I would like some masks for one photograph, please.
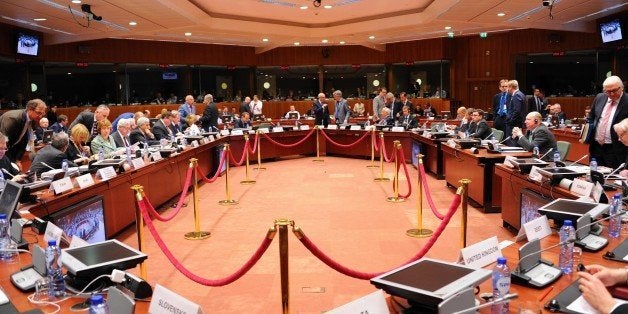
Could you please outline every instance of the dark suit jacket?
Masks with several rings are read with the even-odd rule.
[[[614,310],[609,314],[618,314],[627,313],[628,311],[628,304],[623,304],[619,306]]]
[[[0,160],[0,169],[4,169],[10,173],[10,174],[15,175],[19,174],[19,170],[15,168],[11,165],[11,161],[9,159],[5,154]],[[2,173],[3,176],[5,176],[5,180],[10,178],[7,178],[6,174]]]
[[[37,127],[36,127],[34,131],[36,139],[34,140],[37,142],[41,142],[43,139],[43,135],[45,130],[41,127],[39,126]]]
[[[154,135],[156,140],[166,139],[170,139],[170,134],[168,129],[165,125],[161,119],[160,119],[155,122],[155,123],[152,128],[152,131]]]
[[[607,102],[609,96],[604,93],[600,93],[595,97],[590,114],[590,120],[594,124],[590,131],[593,135],[590,137],[591,141],[595,141],[596,129],[601,117],[604,107]],[[628,117],[628,95],[625,90],[619,100],[618,106],[612,119],[611,125],[618,123]],[[628,147],[619,141],[617,134],[611,126],[611,131],[612,151],[608,153],[613,153],[617,156],[625,156],[628,152]]]
[[[180,125],[175,123],[171,123],[171,125],[169,127],[170,129],[173,133],[174,134],[180,133],[181,131]]]
[[[112,138],[113,138],[116,145],[116,147],[125,147],[124,142],[120,133],[119,132],[115,132],[111,134]],[[128,145],[131,145],[130,139],[127,136],[127,141]]]
[[[403,124],[406,123],[406,118],[404,115],[400,115],[400,116],[397,121],[399,122],[399,125],[403,126],[407,129],[410,129],[415,128],[418,126],[418,122],[415,115],[413,114],[409,114],[407,124]]]
[[[25,151],[29,138],[28,131],[19,139],[27,120],[26,115],[26,111],[22,109],[12,110],[6,112],[0,116],[0,131],[9,138],[7,144],[8,150],[6,153],[7,157],[13,162],[19,161],[22,157]]]
[[[83,124],[88,130],[90,134],[92,133],[92,129],[94,122],[94,113],[90,111],[82,111],[71,124],[69,128],[70,129],[79,123]]]
[[[56,169],[61,169],[63,160],[67,160],[67,155],[63,152],[55,148],[51,145],[47,145],[40,149],[37,153],[31,165],[30,170],[31,172],[35,172],[38,176],[42,173],[50,169],[41,163],[43,162]],[[69,159],[67,164],[71,167],[75,167],[77,165]]]
[[[498,115],[501,99],[502,95],[505,94],[506,96],[505,103],[508,104],[510,100],[511,96],[508,92],[504,93],[500,92],[495,95],[493,99],[493,112],[494,126],[495,128],[500,130],[505,131],[505,118],[507,117],[502,117]]]
[[[68,131],[67,127],[63,126],[57,122],[58,123],[53,124],[50,129],[52,129],[54,133],[56,133],[63,132],[68,133]]]
[[[213,102],[208,104],[204,110],[202,117],[200,118],[201,126],[203,130],[209,130],[213,125],[213,127],[217,128],[218,124],[218,117],[219,115],[218,110],[215,103]]]
[[[245,122],[241,119],[236,119],[234,124],[234,128],[249,128],[247,127],[251,126],[251,121]]]
[[[403,104],[399,101],[394,101],[391,106],[392,106],[391,111],[392,109],[392,117],[395,119],[397,119],[397,115],[398,113],[401,115]]]
[[[521,127],[523,122],[523,111],[525,107],[525,95],[518,89],[511,98],[508,107],[506,120],[506,124],[511,127]]]
[[[153,139],[148,139],[142,131],[139,128],[132,131],[131,132],[129,136],[131,144],[131,145],[139,142],[142,143],[148,143],[148,145],[158,145],[160,141]]]
[[[315,125],[323,125],[327,127],[329,123],[329,110],[327,105],[323,107],[322,103],[318,100],[313,101],[312,113],[313,112],[315,116]]]
[[[545,109],[548,103],[546,98],[542,99],[540,99],[540,108],[541,109],[537,110],[536,102],[536,98],[533,96],[528,99],[527,104],[527,113],[534,111],[538,111],[543,117],[547,115],[547,113]]]
[[[531,131],[527,131],[525,135],[518,138],[517,143],[523,148],[528,151],[532,151],[535,145],[539,148],[539,152],[541,156],[546,154],[550,149],[557,151],[557,147],[556,140],[554,134],[543,124],[541,124]],[[551,161],[553,157],[553,153],[548,153],[543,159],[547,161]],[[531,141],[527,138],[531,136]]]
[[[477,138],[481,140],[483,140],[487,139],[492,131],[488,124],[487,124],[486,120],[482,119],[477,124],[473,124],[475,125],[475,127],[472,134],[470,130],[469,138],[470,137]]]
[[[239,110],[240,114],[240,115],[244,112],[248,112],[252,117],[252,112],[251,112],[249,103],[245,102],[242,102],[242,103]]]

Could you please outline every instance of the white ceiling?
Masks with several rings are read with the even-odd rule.
[[[92,12],[103,17],[102,21],[88,21],[79,4],[74,4],[67,0],[0,0],[0,22],[43,32],[45,45],[107,38],[191,42],[251,46],[259,53],[281,46],[292,46],[296,41],[301,45],[339,45],[341,40],[350,45],[361,45],[382,50],[385,43],[443,37],[451,30],[456,36],[523,28],[532,28],[588,32],[595,32],[595,19],[625,10],[628,5],[625,0],[554,0],[551,20],[549,8],[542,5],[542,0],[322,0],[322,7],[315,8],[311,0],[91,0],[82,2],[91,5]],[[129,26],[130,21],[138,22],[136,26]],[[332,5],[331,9],[324,9],[324,5]],[[499,12],[506,13],[503,17],[497,16]],[[33,21],[44,17],[46,21]],[[188,31],[192,36],[184,36]]]

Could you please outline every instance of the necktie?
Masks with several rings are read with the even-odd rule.
[[[96,136],[98,134],[97,127],[97,123],[98,123],[95,119],[92,127],[92,136]]]
[[[600,123],[598,125],[596,129],[596,140],[600,145],[604,145],[605,144],[605,140],[607,128],[609,123],[611,119],[611,114],[616,104],[616,101],[611,101],[609,105],[607,105],[603,113],[602,119]]]
[[[129,146],[127,140],[125,136],[122,136],[124,147],[128,147]]]
[[[535,96],[536,102],[536,111],[539,112],[540,112],[540,99],[536,97]]]

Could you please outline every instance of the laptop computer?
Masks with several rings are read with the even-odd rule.
[[[44,130],[42,140],[44,144],[47,144],[51,143],[53,134],[55,132],[52,130]]]

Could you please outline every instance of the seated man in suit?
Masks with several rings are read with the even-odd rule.
[[[50,170],[49,166],[55,169],[61,169],[63,160],[68,161],[68,166],[73,167],[77,166],[74,162],[67,160],[67,156],[65,152],[69,144],[69,140],[68,133],[55,133],[52,138],[51,144],[47,145],[37,152],[29,170],[39,175],[44,172]]]
[[[173,134],[171,129],[169,128],[171,123],[171,117],[172,115],[170,111],[165,111],[162,115],[160,119],[156,121],[152,128],[152,132],[157,140],[165,139],[169,140]]]
[[[138,127],[131,132],[129,136],[132,145],[136,143],[142,143],[149,146],[154,145],[158,145],[159,141],[155,139],[155,135],[151,133],[150,120],[145,117],[140,117],[136,123]]]
[[[538,147],[540,155],[539,157],[545,155],[544,160],[548,161],[552,160],[552,154],[546,154],[550,149],[557,150],[557,145],[556,140],[552,132],[541,122],[542,118],[541,114],[535,111],[530,113],[526,116],[525,123],[527,131],[525,137],[524,135],[519,127],[513,128],[512,135],[513,139],[523,148],[528,151],[533,151],[533,147]]]
[[[469,137],[484,140],[491,136],[492,130],[488,125],[484,117],[485,113],[482,109],[473,109],[471,116],[474,125],[473,129],[469,128]]]
[[[131,131],[131,124],[132,118],[128,119],[123,119],[119,120],[117,126],[117,130],[111,136],[114,140],[116,147],[127,147],[131,145],[129,136]]]
[[[68,117],[62,114],[58,116],[57,121],[57,122],[52,125],[51,128],[55,134],[56,133],[63,132],[68,133],[68,122],[69,124]]]
[[[565,113],[563,112],[562,111],[561,105],[557,103],[554,103],[550,108],[550,112],[552,116],[557,118],[558,122],[567,120],[567,117]]]
[[[599,265],[587,265],[586,271],[578,272],[579,282],[579,288],[585,300],[596,310],[600,313],[608,313],[613,314],[626,313],[628,310],[628,304],[623,304],[615,300],[606,288],[617,285],[622,286],[628,285],[628,270],[624,268],[609,268]]]
[[[387,107],[383,107],[380,112],[380,119],[377,125],[384,126],[390,126],[394,125],[394,120],[391,115],[391,111],[392,110]]]
[[[296,110],[294,105],[292,105],[291,104],[290,109],[284,116],[284,118],[289,119],[290,119],[291,115],[293,116],[296,115],[296,118],[294,119],[300,119],[300,113]]]
[[[34,130],[36,138],[35,142],[37,143],[41,143],[43,141],[44,131],[48,130],[49,124],[49,120],[46,118],[41,118],[39,121],[39,126]]]
[[[250,119],[250,115],[248,112],[244,112],[241,114],[241,118],[236,120],[234,124],[234,128],[244,128],[248,129],[251,125]]]
[[[415,116],[415,115],[410,113],[410,107],[406,105],[402,107],[402,113],[398,119],[399,125],[403,126],[406,130],[412,129],[417,127],[418,126],[418,122]]]

